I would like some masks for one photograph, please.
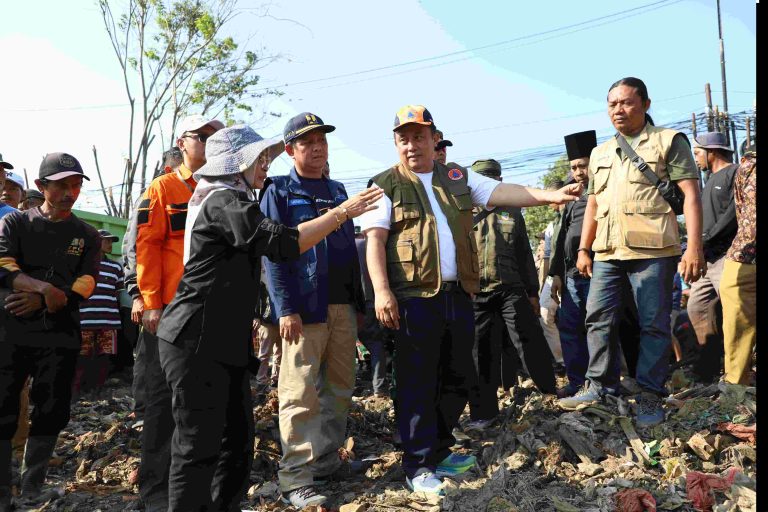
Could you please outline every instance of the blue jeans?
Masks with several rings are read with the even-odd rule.
[[[638,383],[644,390],[659,394],[665,394],[664,385],[669,373],[669,356],[671,345],[671,317],[673,278],[679,257],[669,257],[632,260],[619,260],[597,261],[593,263],[593,274],[587,305],[586,323],[590,360],[586,376],[601,393],[618,393],[620,373],[612,362],[618,357],[619,341],[617,336],[611,336],[619,327],[622,315],[624,286],[629,286],[637,306],[640,338],[636,377]]]
[[[585,323],[587,300],[590,288],[590,279],[579,276],[566,276],[565,287],[562,292],[561,309],[558,318],[558,326],[566,373],[570,386],[581,387],[585,381],[585,376],[589,363],[589,352],[587,342],[587,333]]]

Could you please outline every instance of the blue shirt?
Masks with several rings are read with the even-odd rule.
[[[17,211],[17,209],[7,205],[4,203],[0,202],[0,218],[1,218],[8,214],[12,212]]]

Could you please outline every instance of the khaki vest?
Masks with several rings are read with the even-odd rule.
[[[636,259],[680,255],[680,241],[676,217],[670,206],[660,193],[632,163],[626,156],[619,156],[618,145],[614,137],[598,146],[592,151],[589,167],[597,206],[595,218],[597,222],[596,237],[592,246],[597,261],[613,259]],[[637,137],[635,151],[662,180],[667,179],[666,158],[676,131],[647,124],[645,129]]]
[[[438,291],[442,282],[436,220],[422,183],[413,173],[402,165],[398,164],[371,179],[391,199],[392,205],[390,230],[386,246],[387,270],[390,287],[397,298],[434,296]],[[477,248],[473,230],[472,200],[467,182],[467,173],[462,171],[459,179],[449,179],[449,168],[435,162],[432,183],[436,198],[448,222],[456,248],[458,278],[463,289],[468,293],[479,292]]]
[[[519,265],[523,262],[516,262],[515,250],[514,246],[518,209],[511,207],[497,207],[477,224],[475,232],[476,241],[479,248],[478,258],[479,262],[479,275],[481,292],[491,292],[504,286],[523,286]],[[483,208],[475,208],[475,214],[482,214]]]

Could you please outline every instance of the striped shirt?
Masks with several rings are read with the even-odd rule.
[[[115,330],[121,328],[119,292],[124,286],[123,268],[120,263],[114,262],[105,256],[99,263],[99,273],[95,289],[89,299],[81,302],[80,311],[81,330]]]

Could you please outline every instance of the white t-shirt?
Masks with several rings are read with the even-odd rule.
[[[437,226],[441,276],[443,281],[457,281],[458,275],[456,257],[456,248],[448,222],[435,196],[432,186],[433,172],[415,174],[422,182],[435,217]],[[376,203],[378,208],[365,213],[359,217],[359,222],[363,232],[371,228],[383,228],[389,230],[391,223],[391,212],[392,204],[391,199],[384,194]],[[468,170],[468,183],[471,193],[471,199],[474,205],[486,207],[491,195],[500,182]]]

